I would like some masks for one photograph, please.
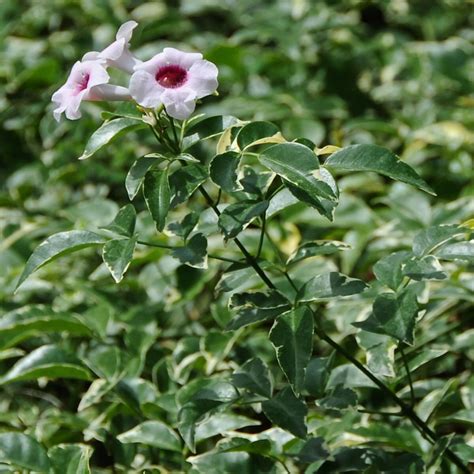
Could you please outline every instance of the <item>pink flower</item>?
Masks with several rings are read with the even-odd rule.
[[[189,117],[195,109],[196,100],[211,94],[217,89],[218,83],[217,79],[218,69],[213,63],[202,59],[202,55],[198,53],[186,53],[173,48],[165,48],[163,52],[156,55],[151,59],[136,66],[129,85],[130,94],[137,103],[146,108],[155,108],[163,104],[170,117],[183,120]]]
[[[94,61],[90,60],[84,61],[77,61],[74,65],[68,78],[65,84],[53,94],[52,100],[57,106],[53,112],[55,119],[59,121],[62,113],[64,112],[67,118],[71,120],[79,119],[81,115],[79,108],[83,100],[95,101],[104,100],[129,100],[130,96],[127,88],[107,84],[109,80],[109,75],[104,66],[104,61],[98,60]]]
[[[134,70],[135,66],[143,63],[135,57],[130,51],[129,47],[130,47],[129,43],[131,39],[133,31],[138,25],[138,23],[134,21],[129,21],[120,26],[116,36],[116,40],[106,48],[100,52],[89,52],[84,55],[83,60],[94,60],[98,59],[106,61],[107,66],[115,67],[131,74]]]

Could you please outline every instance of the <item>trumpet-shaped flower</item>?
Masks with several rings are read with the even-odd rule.
[[[106,62],[107,66],[115,67],[131,74],[134,70],[134,67],[142,63],[130,51],[129,47],[130,47],[129,43],[131,39],[133,31],[139,23],[133,21],[129,21],[120,26],[116,36],[116,40],[103,50],[100,52],[88,52],[83,57],[83,61],[88,60],[102,60]]]
[[[135,71],[131,78],[129,88],[131,95],[136,102],[144,107],[153,108],[163,105],[170,116],[182,120],[188,118],[195,109],[196,100],[214,93],[218,85],[217,77],[218,73],[217,67],[212,63],[203,59],[202,55],[198,53],[186,53],[173,48],[165,48],[162,52],[147,61],[135,66]]]
[[[129,90],[123,87],[108,84],[109,76],[104,66],[104,61],[98,60],[93,61],[87,60],[85,61],[79,61],[75,63],[65,84],[53,94],[52,100],[57,107],[53,112],[55,118],[58,122],[63,112],[68,119],[74,120],[81,118],[81,113],[79,109],[80,105],[83,100],[95,101],[106,100],[130,100]]]

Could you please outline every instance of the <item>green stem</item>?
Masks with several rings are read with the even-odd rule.
[[[240,241],[236,238],[233,238],[234,242],[242,253],[246,259],[248,263],[256,272],[264,282],[270,289],[276,289],[275,285],[271,281],[259,265],[255,259],[246,249]],[[202,185],[198,189],[208,204],[213,210],[217,216],[220,216],[220,211],[214,203],[212,199]]]
[[[175,120],[166,113],[167,116],[170,122],[172,131],[176,146],[178,151],[180,151],[181,147],[180,141],[178,138],[178,137],[174,121]]]
[[[415,396],[412,379],[410,370],[405,353],[401,345],[399,347],[404,367],[406,372],[410,390],[411,404],[413,408],[415,404]]]
[[[260,257],[263,246],[264,239],[265,235],[266,219],[266,213],[264,213],[261,220],[261,230],[259,242],[256,257],[257,261]]]
[[[142,245],[170,250],[173,250],[182,248],[184,247],[176,246],[170,246],[170,245],[154,243],[138,240],[137,243]],[[235,264],[239,264],[242,263],[241,261],[225,257],[220,256],[213,254],[207,254],[208,258],[209,258],[226,262]]]

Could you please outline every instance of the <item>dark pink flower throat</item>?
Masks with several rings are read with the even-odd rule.
[[[155,78],[158,83],[163,87],[168,88],[175,88],[179,87],[185,83],[187,79],[187,71],[179,65],[165,65],[167,66],[160,67],[156,74]]]
[[[86,89],[87,89],[90,78],[90,74],[88,73],[83,73],[81,79],[77,82],[75,90],[75,94],[77,95],[78,94],[82,91]]]

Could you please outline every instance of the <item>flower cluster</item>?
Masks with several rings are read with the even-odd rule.
[[[130,50],[130,40],[137,23],[129,20],[119,28],[114,42],[100,52],[87,52],[80,61],[75,63],[65,84],[53,94],[52,100],[55,104],[54,117],[59,121],[63,112],[69,120],[81,118],[80,105],[83,100],[94,101],[116,101],[133,100],[142,107],[153,108],[163,106],[171,117],[178,119],[186,119],[193,113],[197,100],[215,92],[218,85],[217,79],[218,69],[214,64],[206,60],[198,53],[188,53],[172,48],[167,48],[147,61],[143,62],[136,58]],[[110,77],[107,71],[107,67],[114,67],[130,74],[129,88],[116,85],[109,84]]]

